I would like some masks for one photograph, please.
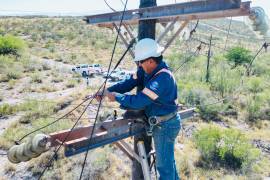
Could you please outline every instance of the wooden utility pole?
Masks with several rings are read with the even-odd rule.
[[[139,21],[138,32],[138,40],[140,40],[144,38],[150,38],[155,39],[156,20],[155,19],[153,20],[141,20]],[[152,148],[151,146],[152,142],[152,138],[151,136],[147,136],[146,133],[144,133],[140,135],[134,137],[134,150],[138,155],[138,151],[137,144],[139,141],[143,141],[145,146],[146,154],[149,154]],[[141,165],[137,160],[133,160],[132,165],[132,180],[142,180],[144,179],[143,172],[141,166]],[[140,4],[139,8],[142,8],[156,6],[156,0],[140,0]],[[137,88],[137,92],[142,90],[144,87],[142,86]],[[150,165],[150,158],[148,158],[148,162]]]
[[[212,54],[211,50],[212,42],[212,33],[210,37],[209,47],[207,59],[207,63],[206,78],[206,82],[208,83],[209,82],[210,74],[210,68],[209,70],[210,63],[210,59]]]

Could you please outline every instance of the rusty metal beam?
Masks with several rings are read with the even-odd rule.
[[[134,136],[146,131],[146,126],[145,122],[140,119],[119,119],[115,120],[108,120],[96,125],[89,147],[89,140],[90,135],[93,130],[93,126],[78,127],[72,131],[68,130],[61,131],[49,134],[50,138],[51,146],[56,146],[60,144],[65,140],[64,144],[65,152],[65,156],[71,156],[83,152],[87,150],[96,148],[122,140],[126,138]],[[191,118],[194,114],[194,109],[188,109],[179,112],[182,119]],[[128,149],[126,145],[124,149]]]
[[[202,19],[206,19],[219,18],[241,16],[246,16],[250,14],[250,2],[241,2],[241,0],[203,0],[199,1],[173,4],[161,6],[144,8],[131,10],[126,11],[124,17],[123,22],[131,24],[137,24],[139,20],[156,19],[159,23],[172,21],[175,17],[179,17],[179,21],[193,20]],[[106,27],[112,26],[112,22],[118,24],[121,18],[122,12],[115,12],[111,13],[103,14],[98,15],[86,16],[87,23],[101,26]]]

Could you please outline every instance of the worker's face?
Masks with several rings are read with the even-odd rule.
[[[144,71],[148,74],[149,74],[155,69],[157,65],[155,61],[150,58],[145,60],[139,61],[139,66],[143,68]]]

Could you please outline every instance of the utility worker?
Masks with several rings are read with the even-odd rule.
[[[171,72],[166,64],[163,60],[162,52],[164,48],[158,45],[158,43],[152,39],[146,38],[138,42],[135,47],[135,57],[134,61],[138,63],[139,65],[138,71],[129,78],[106,89],[106,95],[110,101],[116,101],[123,107],[130,109],[144,109],[147,118],[156,118],[158,125],[153,128],[153,135],[156,154],[156,165],[160,180],[178,180],[179,178],[176,168],[174,153],[174,146],[176,137],[180,130],[180,117],[177,112],[177,87],[176,82]],[[125,93],[130,91],[138,85],[143,85],[144,89],[135,95],[126,95]],[[96,96],[98,100],[101,100],[101,96]]]

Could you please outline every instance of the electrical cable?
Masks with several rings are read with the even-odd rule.
[[[116,10],[109,5],[106,0],[104,0],[105,4],[114,12],[116,12]]]
[[[42,116],[39,118],[50,119],[55,119],[58,117],[50,116]],[[24,116],[28,114],[17,114],[15,115],[10,115],[13,117],[26,117]],[[61,119],[70,119],[71,120],[75,118],[69,117],[65,117]],[[88,120],[93,119],[95,118],[92,117],[88,117],[90,118],[80,118],[83,119],[90,119]],[[16,141],[18,143],[21,141]],[[8,117],[6,116],[1,116],[4,117]]]
[[[173,71],[173,73],[175,73],[180,69],[181,69],[182,66],[191,60],[191,57],[196,55],[196,53],[198,53],[200,51],[202,43],[196,48],[196,51],[186,58],[186,59],[178,68]]]
[[[40,131],[40,130],[45,128],[55,123],[68,115],[75,110],[84,103],[90,99],[87,99],[85,100],[74,108],[67,113],[62,116],[54,121],[50,123],[35,130],[29,133],[28,133],[21,138],[17,141],[14,143],[18,144],[26,137],[38,131]]]
[[[89,101],[88,105],[81,114],[80,116],[74,124],[70,131],[68,133],[64,138],[64,139],[58,147],[54,152],[54,154],[50,159],[41,173],[38,179],[39,180],[40,180],[43,175],[49,166],[51,166],[51,164],[53,160],[53,158],[54,160],[57,154],[60,149],[71,133],[76,126],[82,116],[86,110],[89,105],[90,105],[94,98],[93,98]]]
[[[198,19],[195,26],[190,32],[190,37],[195,33],[199,23],[199,21]]]
[[[32,102],[43,103],[56,104],[57,106],[57,103],[60,103],[56,101],[44,100],[28,99],[21,99],[29,102]],[[70,106],[76,106],[74,105],[78,106],[76,105],[82,105],[78,103],[71,103],[67,105]],[[118,108],[116,106],[102,105],[103,107],[114,108]],[[95,104],[93,103],[90,105],[94,105],[96,106],[99,104]],[[91,96],[87,97],[88,98]]]
[[[88,97],[90,98],[86,98],[83,102],[79,104],[74,108],[70,111],[56,120],[50,123],[35,130],[23,136],[20,140],[16,141],[16,143],[20,142],[22,140],[26,137],[30,135],[31,134],[32,134],[53,124],[60,120],[75,110],[84,103],[88,100],[91,99],[95,98],[93,97]],[[109,75],[107,72],[108,76],[107,74],[108,78],[112,73],[114,69],[115,70],[122,61],[130,48],[132,47],[135,42],[134,38],[130,43],[127,49],[123,54],[113,69],[110,73]],[[104,86],[105,80],[102,85],[101,85],[97,91],[97,92],[101,90],[100,89]]]
[[[83,173],[83,172],[86,162],[89,150],[89,148],[91,144],[91,142],[95,128],[97,119],[102,102],[102,100],[101,100],[99,105],[98,108],[96,115],[96,117],[93,127],[93,131],[92,129],[91,133],[87,147],[87,150],[85,154],[85,157],[83,162],[82,169],[80,174],[80,178],[79,179],[81,180]],[[113,49],[110,61],[108,68],[107,75],[110,71],[110,70],[112,62],[115,52],[116,47],[118,40],[118,36],[119,38],[120,31],[122,24],[122,23],[126,9],[126,8],[128,1],[129,0],[126,0],[126,1],[123,12],[122,13],[122,14],[119,27]],[[102,95],[104,94],[105,88],[108,78],[108,76],[106,76],[105,82],[103,88]]]
[[[249,64],[248,69],[247,67],[247,72],[250,72],[251,68],[251,67],[253,63],[256,58],[265,47],[267,47],[267,43],[265,41],[263,44],[252,59]]]
[[[73,126],[68,133],[64,138],[64,139],[57,149],[54,152],[54,154],[48,162],[45,167],[41,173],[41,174],[38,179],[41,179],[46,170],[51,164],[53,160],[56,156],[58,152],[69,136],[70,134],[76,126],[79,121],[84,113],[87,109],[88,107],[92,102],[95,97],[96,96],[92,96],[90,101],[82,113]],[[104,94],[104,90],[106,85],[106,81],[111,74],[112,74],[113,70],[115,70],[122,61],[129,50],[135,42],[133,39],[127,49],[119,60],[118,62],[110,73],[110,74],[107,73],[106,79],[102,84],[97,91],[98,92],[100,91],[103,86],[103,93],[101,94]],[[93,129],[94,129],[96,124],[97,118],[97,116],[96,115]],[[111,68],[108,68],[108,73],[110,69]],[[88,97],[84,102],[89,99]],[[114,49],[113,53],[115,51],[115,47]],[[91,138],[90,136],[90,140],[91,142]],[[43,126],[42,130],[44,128]],[[111,61],[110,64],[111,66]],[[48,126],[47,124],[46,127]],[[39,129],[41,129],[40,127]],[[112,59],[111,60],[112,62]],[[101,106],[101,103],[100,104]],[[100,109],[100,106],[99,107]],[[97,114],[98,116],[98,113]]]
[[[94,98],[94,96],[93,96],[88,104],[82,113],[73,126],[68,133],[64,138],[64,139],[60,145],[59,146],[54,153],[54,154],[48,162],[43,170],[40,175],[38,179],[41,179],[46,170],[51,164],[53,160],[56,156],[58,152],[62,146],[69,136],[70,134],[76,126],[79,121],[84,113],[88,107],[92,102]],[[56,122],[53,122],[36,130],[30,133],[29,133],[22,138],[21,137],[20,141],[27,136],[37,131],[46,127]],[[125,55],[131,47],[134,42],[133,40],[132,44],[130,44],[128,49],[125,52],[119,61],[121,62],[123,59]],[[103,86],[104,88],[106,84],[106,80],[100,87],[97,92],[99,92]],[[95,126],[97,118],[97,115],[95,118],[94,126]],[[89,99],[87,99],[80,104],[82,104],[88,100]],[[115,65],[114,70],[118,67],[116,66]],[[117,63],[118,65],[121,63]],[[109,73],[107,77],[110,75]],[[104,91],[103,89],[103,93],[104,95]],[[76,108],[72,109],[75,110],[75,109]],[[59,118],[58,120],[60,120]],[[100,109],[100,106],[99,107]],[[93,128],[94,130],[94,127]]]

